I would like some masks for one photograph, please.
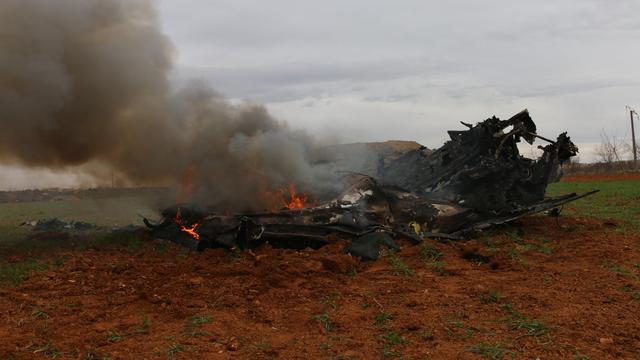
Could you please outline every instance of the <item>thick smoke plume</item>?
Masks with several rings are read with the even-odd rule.
[[[264,107],[250,104],[232,105],[204,83],[194,83],[179,90],[172,89],[168,77],[172,68],[174,50],[170,41],[161,31],[154,2],[150,0],[1,0],[0,5],[0,110],[0,160],[33,166],[59,168],[89,163],[100,163],[135,184],[179,183],[188,177],[194,188],[193,197],[205,204],[239,208],[264,207],[262,194],[283,187],[292,182],[309,191],[323,191],[329,165],[319,165],[320,154],[313,140],[305,133],[290,130],[286,125],[272,118]]]

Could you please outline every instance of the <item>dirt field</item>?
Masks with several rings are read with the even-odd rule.
[[[610,181],[633,180],[640,180],[640,172],[627,172],[623,173],[607,173],[585,174],[580,174],[568,176],[562,179],[563,182],[571,182],[592,181],[596,181],[600,182],[605,181]]]
[[[480,238],[463,243],[439,243],[429,239],[421,246],[403,245],[403,250],[374,262],[362,263],[342,253],[343,241],[317,251],[295,251],[264,248],[252,253],[230,253],[219,250],[196,254],[167,243],[140,237],[95,243],[83,238],[75,239],[75,245],[59,250],[49,244],[70,241],[62,236],[41,237],[42,248],[53,249],[44,253],[18,250],[3,254],[2,272],[5,283],[0,289],[0,359],[265,359],[367,359],[390,358],[415,359],[537,359],[640,359],[640,232],[634,225],[607,217],[584,217],[571,213],[558,219],[542,216],[534,216],[508,227],[496,229]],[[76,245],[83,240],[91,244],[86,249]]]

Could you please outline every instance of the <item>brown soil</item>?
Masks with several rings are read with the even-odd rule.
[[[486,237],[461,244],[428,242],[442,251],[443,275],[439,275],[436,267],[421,261],[421,246],[404,245],[397,257],[413,271],[413,276],[393,275],[393,257],[364,264],[342,253],[343,242],[318,250],[298,251],[264,248],[252,253],[232,254],[222,251],[207,251],[203,254],[187,253],[172,245],[163,253],[159,242],[151,242],[134,251],[126,246],[67,252],[65,265],[34,274],[18,287],[0,290],[0,359],[48,358],[69,359],[166,359],[252,359],[271,358],[294,359],[372,359],[398,356],[414,359],[480,359],[469,348],[480,343],[495,344],[522,359],[573,359],[583,355],[595,359],[637,359],[640,352],[640,271],[633,265],[640,263],[640,236],[623,231],[612,224],[584,218],[560,218],[559,227],[554,218],[536,216]],[[489,263],[481,263],[478,254],[492,257]],[[546,326],[537,332],[534,319]]]
[[[632,180],[640,180],[640,172],[622,172],[620,173],[609,173],[587,174],[583,174],[569,175],[562,178],[561,181],[566,182],[584,182],[607,181]]]

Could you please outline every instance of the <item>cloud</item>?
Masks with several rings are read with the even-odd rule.
[[[175,75],[176,81],[180,82],[193,78],[204,78],[214,84],[227,95],[232,97],[245,98],[267,102],[278,102],[295,100],[311,96],[322,96],[338,92],[356,92],[365,90],[368,83],[376,82],[397,81],[405,78],[450,71],[456,64],[442,64],[430,59],[408,59],[391,59],[334,63],[307,63],[297,62],[251,67],[182,67]]]

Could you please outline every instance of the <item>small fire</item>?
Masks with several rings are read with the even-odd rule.
[[[308,200],[308,196],[302,194],[298,194],[294,185],[290,184],[288,188],[289,197],[288,201],[284,196],[282,200],[284,205],[287,209],[294,210],[299,210],[313,206]]]
[[[188,227],[184,225],[184,220],[182,217],[180,208],[178,208],[174,220],[175,223],[180,226],[180,230],[188,234],[197,240],[200,240],[200,235],[196,230],[200,224],[201,223],[196,223]]]
[[[267,204],[267,208],[271,211],[276,211],[284,209],[293,210],[299,210],[315,206],[314,201],[310,200],[307,195],[298,193],[294,184],[290,184],[288,187],[273,191],[264,190],[262,193],[262,200]]]
[[[199,240],[200,240],[200,234],[196,231],[197,227],[201,224],[197,223],[189,227],[187,227],[183,225],[180,226],[181,231],[185,232],[192,236],[194,239]]]

